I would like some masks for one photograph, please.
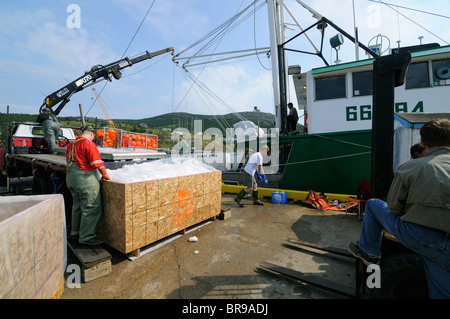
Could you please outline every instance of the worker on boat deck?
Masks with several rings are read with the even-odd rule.
[[[102,212],[102,206],[100,188],[100,182],[104,180],[110,180],[103,162],[100,157],[99,151],[93,142],[94,136],[94,129],[90,126],[85,126],[80,129],[80,134],[73,144],[68,147],[66,153],[67,166],[66,183],[72,195],[73,200],[72,211],[72,220],[71,239],[83,244],[95,245],[105,242],[96,236],[96,230],[99,219]]]
[[[43,126],[44,132],[44,138],[48,145],[49,152],[53,154],[55,147],[59,146],[59,137],[60,133],[61,125],[54,114],[52,114],[51,108],[44,107],[42,111],[38,116],[36,121]]]
[[[269,147],[265,145],[261,147],[261,152],[256,152],[251,155],[243,171],[243,182],[246,187],[245,189],[242,189],[235,199],[235,202],[239,204],[242,208],[241,200],[253,189],[253,200],[255,205],[264,205],[259,199],[257,185],[258,187],[257,181],[263,181],[268,185],[268,181],[265,175],[263,167],[263,156],[267,155],[269,151]]]
[[[292,102],[289,102],[288,104],[289,112],[287,116],[288,132],[289,133],[296,131],[297,123],[299,118],[298,115],[296,108],[294,107]]]
[[[348,243],[348,250],[357,258],[361,259],[366,265],[379,263],[380,257],[380,252],[384,229],[388,231],[404,246],[420,255],[424,265],[430,298],[440,298],[450,299],[450,132],[450,119],[437,119],[426,122],[420,130],[421,142],[425,148],[425,156],[408,161],[399,167],[393,180],[387,198],[387,202],[375,198],[367,200],[360,238],[358,243]]]

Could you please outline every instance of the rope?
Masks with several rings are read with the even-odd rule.
[[[371,146],[361,145],[363,144],[358,144],[346,141],[336,139],[327,137],[325,136],[318,135],[312,134],[308,134],[309,136],[313,136],[321,138],[330,140],[341,143],[355,146],[363,148],[369,149],[373,148]]]
[[[156,1],[157,0],[153,0],[153,1],[146,13],[140,24],[129,42],[126,48],[121,57],[121,59],[124,57],[129,48],[133,42],[136,36],[140,30],[147,17]],[[85,115],[89,114],[90,111],[96,102],[98,98],[96,98],[91,105]],[[107,85],[108,83],[108,81],[106,81],[99,93],[98,96],[100,97],[103,91]]]
[[[191,58],[188,58],[182,67],[186,71],[185,74],[192,82],[191,86],[177,106],[173,111],[177,110],[183,102],[191,90],[194,89],[200,98],[210,110],[213,109],[217,114],[219,113],[212,100],[213,99],[217,101],[232,113],[236,115],[239,120],[248,120],[238,113],[215,94],[203,83],[199,79],[206,66],[205,64],[196,77],[187,72],[185,67],[190,62],[215,44],[214,53],[224,36],[253,14],[255,16],[256,11],[266,4],[264,0],[257,8],[256,3],[261,0],[255,0],[251,4],[231,18],[193,44],[189,46],[184,50],[177,54],[175,58],[199,44],[212,37],[209,41],[202,46]],[[211,112],[217,122],[224,131],[226,127],[231,127],[227,121],[220,115],[215,115]],[[253,12],[246,13],[253,5],[254,7]],[[207,61],[211,61],[211,56],[210,56]],[[209,100],[209,104],[205,102]],[[242,7],[243,0],[241,4]],[[256,47],[255,50],[257,52]]]
[[[309,163],[324,161],[332,160],[337,159],[346,158],[355,156],[359,156],[364,155],[371,154],[371,152],[364,152],[360,153],[357,153],[339,156],[337,156],[325,158],[310,160],[303,161],[299,162],[289,163],[283,164],[279,164],[279,166],[296,165],[302,164]]]
[[[397,12],[397,14],[403,15],[402,16],[418,26],[427,32],[431,34],[442,41],[448,45],[449,45],[449,43],[434,33],[427,29],[404,14],[399,12],[398,10],[399,6],[386,3],[380,0],[377,1],[377,2],[385,5],[389,8]],[[391,7],[393,6],[397,7],[397,10]],[[442,17],[449,18],[445,16],[444,16]],[[368,0],[370,1],[372,0]]]

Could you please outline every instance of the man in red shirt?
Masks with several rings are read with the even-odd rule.
[[[66,159],[68,164],[66,178],[66,183],[72,195],[73,200],[72,211],[71,236],[74,239],[78,238],[79,243],[84,244],[94,245],[103,243],[104,241],[96,236],[96,230],[98,221],[102,212],[102,205],[99,181],[110,180],[98,150],[94,142],[94,129],[90,126],[85,126],[80,130],[80,134],[73,144],[68,147],[66,153]]]

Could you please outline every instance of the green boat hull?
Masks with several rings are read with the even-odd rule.
[[[283,189],[300,190],[313,190],[317,192],[344,194],[357,194],[359,182],[366,180],[370,182],[371,170],[371,153],[372,137],[371,130],[332,133],[314,135],[280,136],[280,160],[283,175],[278,187]]]

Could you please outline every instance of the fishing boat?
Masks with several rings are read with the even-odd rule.
[[[285,14],[287,9],[282,0],[268,0],[270,48],[258,48],[255,54],[264,54],[270,51],[274,97],[274,111],[276,118],[276,127],[279,131],[276,149],[279,155],[276,171],[272,171],[271,180],[276,182],[276,188],[307,191],[312,190],[329,193],[348,194],[356,194],[360,182],[371,180],[372,151],[373,62],[382,55],[380,45],[367,46],[358,41],[357,29],[353,36],[301,1],[295,1],[311,13],[318,21],[288,39],[284,32]],[[437,43],[393,48],[385,54],[411,53],[411,61],[408,67],[404,84],[395,88],[395,113],[430,113],[449,112],[446,103],[450,97],[450,46],[441,46]],[[339,63],[338,58],[332,66],[326,60],[322,52],[325,27],[331,27],[339,33],[329,41],[333,48],[341,46],[345,37],[355,45],[355,51],[362,49],[369,57],[364,59],[356,58],[353,62]],[[287,85],[290,75],[293,81],[299,110],[304,112],[304,132],[287,133],[286,119],[288,98],[287,93]],[[325,65],[303,72],[298,64],[289,66],[285,56],[288,51],[302,53],[315,54],[321,58]],[[320,48],[312,53],[296,48],[289,47],[295,39],[316,28],[322,33]],[[239,179],[239,174],[224,170],[224,179],[234,180]],[[256,9],[257,1],[238,14],[252,6]],[[394,121],[393,117],[385,121]]]

